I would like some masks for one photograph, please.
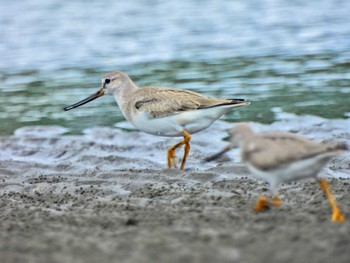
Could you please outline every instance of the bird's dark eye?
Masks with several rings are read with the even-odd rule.
[[[105,79],[105,84],[109,84],[111,80],[109,79]]]

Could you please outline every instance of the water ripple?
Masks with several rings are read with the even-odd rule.
[[[123,119],[112,98],[102,98],[84,107],[68,113],[62,111],[62,107],[85,97],[99,88],[99,77],[106,72],[117,69],[127,72],[138,85],[152,85],[173,86],[195,90],[213,96],[247,98],[253,102],[251,106],[225,116],[229,120],[250,120],[268,123],[274,120],[273,107],[280,107],[285,111],[300,114],[313,114],[328,118],[348,118],[350,110],[349,96],[350,74],[350,28],[350,1],[303,1],[209,1],[201,2],[194,0],[184,2],[172,1],[151,1],[142,0],[122,2],[112,1],[43,1],[37,0],[20,3],[13,1],[6,4],[6,9],[0,9],[0,31],[2,35],[0,42],[0,122],[6,124],[0,126],[0,134],[10,134],[18,127],[31,124],[58,124],[72,129],[75,133],[96,125],[111,125]]]

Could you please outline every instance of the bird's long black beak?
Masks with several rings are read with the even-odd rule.
[[[64,111],[67,111],[76,108],[85,104],[96,99],[97,98],[103,96],[105,93],[105,89],[102,87],[100,90],[86,98],[76,103],[71,105],[64,108]]]
[[[209,162],[214,160],[218,158],[225,153],[232,149],[234,147],[230,144],[228,145],[221,151],[215,154],[204,159],[206,161],[204,162]]]

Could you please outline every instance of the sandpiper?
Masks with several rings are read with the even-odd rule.
[[[344,144],[340,144],[330,145],[317,143],[292,133],[284,132],[254,133],[248,124],[244,123],[240,123],[233,126],[230,132],[230,144],[220,152],[206,159],[208,161],[216,159],[224,153],[235,147],[239,147],[242,161],[246,164],[251,173],[258,178],[266,181],[270,185],[273,195],[272,204],[276,206],[280,206],[280,200],[277,194],[277,189],[279,185],[285,182],[310,177],[317,179],[328,199],[332,208],[332,215],[331,220],[337,222],[341,222],[345,221],[345,217],[341,212],[335,200],[330,191],[327,181],[317,176],[318,173],[331,157],[344,152],[348,147]],[[268,199],[264,196],[260,196],[255,206],[255,211],[259,212],[268,208]]]
[[[212,98],[187,90],[164,87],[149,86],[140,88],[131,80],[127,74],[119,71],[114,71],[104,75],[101,81],[102,84],[99,90],[85,99],[72,105],[65,107],[64,110],[67,111],[80,106],[106,94],[113,95],[122,113],[128,122],[141,131],[154,135],[174,137],[179,136],[183,136],[183,140],[175,145],[168,148],[167,157],[168,168],[176,167],[175,150],[184,144],[184,153],[180,169],[184,170],[187,157],[190,150],[190,144],[191,134],[198,132],[210,126],[216,120],[231,110],[241,106],[249,105],[251,103],[243,99],[234,99]]]

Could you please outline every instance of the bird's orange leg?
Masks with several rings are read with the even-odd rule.
[[[255,205],[254,210],[256,212],[260,212],[265,211],[268,207],[268,198],[265,196],[260,196],[257,201]]]
[[[176,146],[173,146],[168,148],[167,159],[168,166],[169,170],[173,165],[176,169],[176,158],[175,160],[176,156],[175,151],[176,148],[173,148]]]
[[[325,193],[327,197],[332,208],[332,215],[331,220],[335,222],[343,222],[345,221],[345,217],[341,212],[332,194],[331,193],[329,186],[326,180],[322,179],[319,179],[319,183],[321,188]]]
[[[183,141],[182,141],[175,145],[168,148],[167,160],[168,162],[168,168],[171,168],[172,166],[176,167],[176,161],[175,156],[176,158],[175,152],[177,148],[183,145],[185,145],[183,158],[182,161],[180,169],[183,170],[184,170],[185,164],[190,150],[190,146],[189,142],[191,138],[191,134],[189,133],[185,130],[183,130],[183,137],[184,137]]]
[[[185,141],[183,141],[185,145],[184,148],[184,153],[180,169],[183,170],[184,170],[185,164],[190,150],[190,146],[189,142],[191,139],[191,134],[189,133],[185,130],[183,130],[184,140]]]

